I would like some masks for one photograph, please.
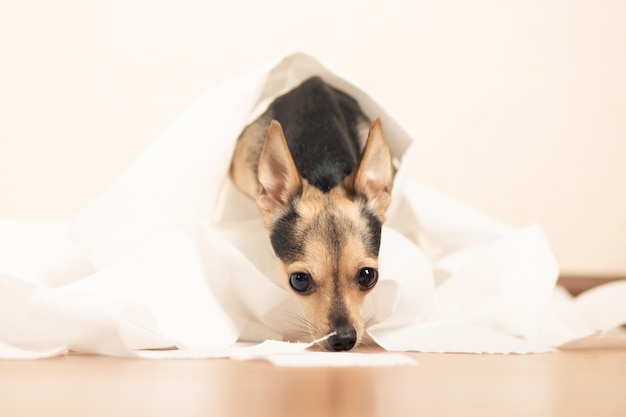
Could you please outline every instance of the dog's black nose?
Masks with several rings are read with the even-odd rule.
[[[355,346],[357,337],[356,330],[350,326],[346,326],[336,330],[336,334],[330,337],[328,341],[329,345],[333,351],[342,351],[349,350]]]

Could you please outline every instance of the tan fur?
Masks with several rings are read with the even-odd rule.
[[[360,269],[366,267],[378,269],[378,259],[366,250],[366,241],[370,238],[367,220],[363,216],[364,205],[383,222],[390,200],[390,194],[393,175],[389,152],[379,118],[372,123],[360,164],[354,172],[345,179],[344,183],[325,193],[307,183],[299,174],[291,156],[280,124],[276,121],[269,121],[267,114],[245,129],[238,142],[231,166],[230,175],[236,186],[249,196],[254,197],[267,229],[271,233],[278,219],[294,208],[298,215],[298,222],[294,227],[297,235],[305,234],[307,238],[302,241],[302,254],[293,262],[287,264],[277,258],[285,288],[290,290],[289,275],[301,271],[310,274],[316,285],[315,291],[307,295],[296,294],[309,327],[308,331],[315,338],[323,336],[334,330],[330,321],[334,300],[340,295],[350,323],[357,332],[357,344],[361,341],[365,330],[361,309],[365,297],[371,290],[364,290],[359,287],[357,277]],[[328,240],[332,238],[325,226],[325,220],[333,218],[333,236],[340,239],[341,245]],[[267,133],[261,152],[254,140],[262,129],[266,129]],[[254,157],[258,154],[258,172],[254,172]]]
[[[360,214],[360,204],[347,196],[345,188],[337,187],[327,194],[307,185],[297,206],[297,210],[302,219],[297,226],[301,231],[309,228],[320,212],[340,219],[338,232],[344,240],[340,255],[333,252],[323,230],[309,234],[304,245],[303,258],[288,265],[278,259],[279,267],[282,272],[284,287],[289,288],[289,275],[294,272],[308,272],[320,287],[312,294],[298,297],[305,316],[310,325],[310,331],[316,338],[327,334],[333,330],[329,321],[332,300],[336,290],[332,278],[335,264],[339,266],[339,289],[349,314],[350,321],[357,331],[357,340],[361,340],[364,332],[364,321],[361,314],[361,306],[368,291],[362,291],[358,286],[355,279],[359,270],[364,267],[378,268],[378,260],[368,255],[363,244],[368,232],[366,223]]]

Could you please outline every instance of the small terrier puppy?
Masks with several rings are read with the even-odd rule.
[[[230,169],[230,177],[237,188],[255,200],[269,234],[285,287],[293,292],[298,299],[311,336],[317,338],[332,334],[322,345],[325,350],[339,351],[350,350],[363,339],[365,324],[361,311],[365,297],[376,285],[378,278],[378,259],[381,237],[381,229],[390,200],[394,173],[389,150],[379,118],[370,123],[354,98],[332,87],[318,77],[312,77],[284,95],[277,98],[261,116],[245,128],[238,139]]]

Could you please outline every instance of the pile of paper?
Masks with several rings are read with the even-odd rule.
[[[575,299],[555,285],[559,272],[547,239],[538,225],[513,229],[406,178],[412,154],[419,143],[380,105],[362,89],[310,56],[296,53],[224,85],[204,95],[172,122],[118,179],[76,217],[72,225],[0,221],[0,358],[38,358],[72,351],[147,357],[172,357],[172,350],[142,352],[138,350],[177,347],[175,357],[221,357],[238,355],[236,343],[278,340],[298,326],[299,311],[294,296],[280,286],[274,256],[254,203],[233,188],[226,176],[236,139],[243,127],[275,98],[312,75],[320,75],[331,84],[353,95],[370,117],[380,116],[393,154],[399,167],[393,190],[393,202],[383,234],[379,284],[368,297],[362,313],[372,324],[366,331],[377,344],[390,351],[523,353],[592,346],[626,346],[626,340],[617,328],[626,322],[626,282],[618,282],[590,291]],[[262,357],[285,348],[284,343],[274,343],[263,351]]]

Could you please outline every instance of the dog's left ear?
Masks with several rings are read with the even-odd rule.
[[[393,171],[390,152],[383,132],[382,125],[378,117],[373,122],[371,127],[366,145],[358,167],[354,181],[354,189],[357,194],[365,197],[367,202],[367,207],[384,222],[386,211],[391,201],[391,191],[393,179]]]

